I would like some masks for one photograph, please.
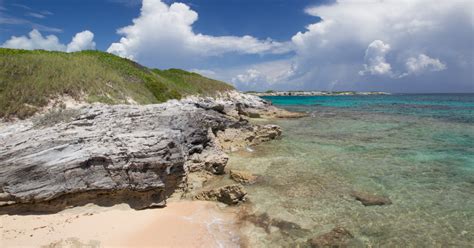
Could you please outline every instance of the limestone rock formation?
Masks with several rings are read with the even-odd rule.
[[[139,208],[152,204],[163,205],[167,197],[179,188],[186,187],[187,174],[194,171],[205,171],[216,174],[223,174],[228,158],[224,151],[229,142],[220,143],[223,134],[230,130],[236,134],[244,132],[246,138],[236,147],[243,147],[276,138],[282,133],[278,126],[254,126],[238,113],[238,105],[253,111],[265,111],[270,105],[258,97],[244,95],[237,92],[229,92],[227,96],[215,99],[209,98],[189,98],[178,101],[174,100],[161,104],[139,106],[135,105],[88,105],[75,110],[76,114],[55,123],[48,120],[47,125],[36,125],[37,121],[33,119],[0,124],[0,206],[22,204],[56,203],[63,206],[79,204],[74,198],[87,202],[97,201],[97,198],[117,197],[121,199],[139,199],[145,202]],[[240,200],[244,195],[238,186],[219,190],[220,198],[228,202]],[[46,118],[47,114],[33,118]]]
[[[230,185],[221,187],[216,189],[206,190],[201,192],[194,196],[194,199],[198,200],[217,201],[222,202],[229,205],[234,205],[240,202],[245,201],[245,197],[247,194],[245,190],[242,185],[238,184]]]
[[[282,131],[280,127],[276,125],[266,124],[268,125],[258,125],[242,128],[228,128],[217,132],[217,139],[221,147],[226,151],[234,151],[250,146],[254,146],[267,141],[274,139],[281,136]]]
[[[229,174],[231,179],[239,183],[246,184],[252,184],[256,182],[257,180],[257,176],[256,176],[251,173],[246,171],[230,170]]]

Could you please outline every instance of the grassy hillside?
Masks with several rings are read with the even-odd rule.
[[[34,51],[7,49],[0,48],[0,118],[16,117],[23,118],[33,115],[39,108],[48,104],[49,100],[57,96],[68,95],[77,100],[84,100],[90,102],[100,102],[112,104],[126,103],[131,99],[141,104],[157,103],[172,99],[178,99],[186,95],[194,94],[211,95],[219,91],[234,89],[233,87],[222,82],[204,77],[198,74],[176,69],[165,70],[149,69],[134,62],[114,55],[98,51],[85,51],[73,53],[53,52],[38,50]]]
[[[204,77],[199,74],[192,72],[185,71],[180,69],[173,69],[165,70],[153,69],[152,71],[157,75],[167,79],[171,81],[174,89],[183,94],[203,94],[203,95],[217,91],[222,91],[229,90],[231,86],[220,81],[215,80]]]

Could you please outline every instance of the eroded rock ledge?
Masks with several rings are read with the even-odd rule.
[[[277,138],[281,133],[280,127],[272,125],[253,125],[248,121],[248,117],[286,117],[296,115],[278,109],[257,97],[229,91],[216,99],[206,98],[191,98],[154,105],[137,106],[133,105],[89,105],[76,110],[66,120],[62,119],[59,123],[44,125],[44,121],[48,114],[24,121],[0,124],[0,207],[0,211],[8,211],[8,206],[21,207],[35,206],[37,211],[41,205],[48,209],[54,206],[62,208],[101,200],[105,205],[114,200],[133,203],[133,207],[139,208],[163,205],[165,200],[175,191],[187,187],[187,177],[190,172],[205,171],[216,174],[224,173],[228,158],[225,151],[231,150]]]

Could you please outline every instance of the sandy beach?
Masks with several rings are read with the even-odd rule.
[[[235,215],[228,209],[224,209],[216,203],[199,201],[181,201],[169,203],[167,207],[159,209],[134,210],[125,204],[116,205],[112,207],[101,207],[91,204],[85,206],[68,209],[58,213],[42,215],[4,215],[0,216],[1,247],[238,247],[239,238],[235,224]]]

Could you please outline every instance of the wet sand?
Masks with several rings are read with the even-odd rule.
[[[58,213],[43,215],[0,215],[0,247],[39,247],[43,246],[50,247],[238,247],[240,241],[237,232],[235,216],[232,209],[224,209],[215,202],[188,201],[170,202],[167,207],[160,209],[134,210],[124,204],[107,207],[101,207],[90,204],[86,206],[68,209]]]

